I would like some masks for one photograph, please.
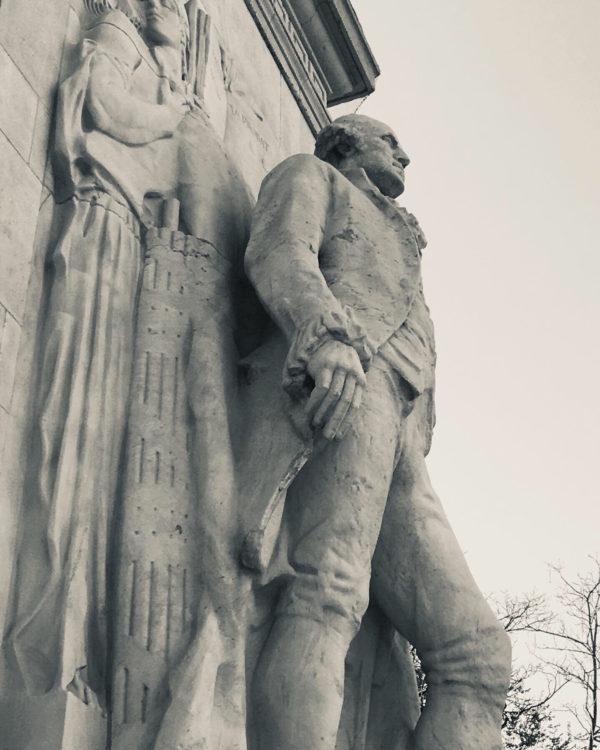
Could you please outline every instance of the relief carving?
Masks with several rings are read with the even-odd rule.
[[[18,681],[32,692],[64,688],[106,714],[112,750],[229,750],[433,748],[441,737],[454,748],[500,750],[499,724],[510,664],[506,637],[476,587],[424,467],[432,433],[435,354],[432,326],[421,285],[420,258],[426,242],[415,218],[394,202],[402,192],[408,158],[387,125],[357,115],[341,118],[319,133],[314,155],[294,155],[265,178],[252,216],[250,190],[237,169],[245,141],[237,136],[240,123],[267,152],[266,128],[215,36],[209,17],[194,0],[88,0],[93,19],[72,70],[60,87],[55,152],[63,231],[50,256],[48,305],[40,341],[39,368],[12,612],[4,646]],[[429,685],[428,704],[420,716],[409,643],[418,650]],[[208,86],[221,78],[227,121],[206,114]]]
[[[161,236],[160,207],[178,206],[167,223],[176,234],[179,228],[201,239],[188,238],[186,246],[206,247],[227,268],[242,257],[251,206],[248,189],[213,131],[199,99],[205,56],[207,17],[194,4],[171,0],[121,1],[117,3],[89,2],[89,10],[98,15],[86,32],[72,71],[60,85],[54,157],[63,222],[59,242],[51,249],[48,274],[50,289],[41,342],[30,467],[24,494],[20,547],[15,572],[14,598],[5,646],[15,674],[30,691],[47,691],[58,685],[105,709],[113,646],[106,638],[110,629],[111,591],[122,568],[136,561],[121,562],[114,527],[123,521],[119,498],[126,426],[130,420],[131,381],[140,347],[138,309],[148,310],[142,282],[147,279],[149,259],[157,263],[154,237]],[[148,350],[148,378],[172,378],[172,389],[186,373],[174,374],[178,355]],[[179,306],[175,315],[183,333],[175,332],[173,345],[190,346],[190,319]],[[154,454],[156,482],[176,468]],[[175,262],[168,278],[178,281]],[[153,577],[139,565],[136,575]],[[220,294],[220,307],[227,306],[227,295]],[[158,376],[153,355],[159,356]],[[211,277],[212,299],[217,293]]]

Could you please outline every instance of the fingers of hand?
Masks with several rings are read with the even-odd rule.
[[[365,374],[357,354],[352,347],[336,342],[331,342],[319,349],[311,362],[309,371],[315,378],[315,387],[308,402],[306,409],[309,422],[315,428],[323,427],[323,437],[330,439],[343,437],[355,411],[359,408],[366,381]]]
[[[359,409],[362,402],[363,395],[366,383],[366,379],[365,378],[360,382],[358,382],[355,390],[351,407],[354,411],[355,410]]]
[[[342,422],[336,431],[334,436],[336,440],[341,441],[347,433],[352,423],[355,414],[361,404],[364,391],[364,384],[357,382],[354,390],[354,394],[350,405]]]
[[[342,369],[337,369],[334,373],[327,393],[321,402],[319,407],[314,416],[313,423],[316,427],[322,426],[327,420],[330,413],[335,407],[342,394],[344,388],[347,372]]]
[[[323,388],[328,390],[331,385],[333,377],[333,368],[329,367],[323,367],[320,371],[316,383],[317,387]]]
[[[339,430],[348,418],[354,399],[354,395],[357,385],[355,376],[351,373],[348,373],[345,380],[344,387],[335,407],[323,430],[323,436],[330,440],[337,436]]]
[[[314,415],[318,410],[330,389],[316,386],[313,390],[306,406],[306,411],[309,423],[310,425],[314,424]]]
[[[325,367],[320,372],[316,383],[306,407],[309,423],[313,424],[313,418],[315,413],[321,405],[325,397],[327,396],[333,375],[333,370],[329,368]]]

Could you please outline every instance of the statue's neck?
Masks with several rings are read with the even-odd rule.
[[[351,168],[340,169],[340,172],[356,187],[368,195],[373,200],[379,203],[390,205],[396,209],[397,205],[394,199],[390,198],[382,193],[378,187],[372,182],[363,168]]]
[[[363,192],[369,199],[376,206],[388,217],[397,222],[399,215],[405,220],[406,209],[399,206],[395,199],[389,197],[383,194],[377,186],[371,181],[363,168],[350,168],[339,170],[343,176],[351,182],[355,187]]]
[[[375,192],[383,196],[377,186],[368,178],[366,171],[362,168],[350,167],[348,168],[340,169],[341,173],[356,187],[365,192],[371,193]]]

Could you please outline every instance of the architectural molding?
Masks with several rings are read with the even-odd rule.
[[[330,121],[326,107],[368,95],[373,91],[379,70],[349,0],[245,0],[247,6],[311,129],[315,134]]]
[[[380,71],[350,0],[285,0],[292,8],[297,23],[308,43],[311,53],[316,59],[324,75],[328,91],[328,106],[366,96],[374,91],[376,78]]]

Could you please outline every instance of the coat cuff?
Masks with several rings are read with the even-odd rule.
[[[353,318],[351,309],[346,308],[341,313],[329,313],[321,315],[315,319],[310,319],[298,329],[294,337],[285,363],[283,375],[283,387],[292,396],[297,398],[305,394],[310,386],[307,371],[307,367],[311,357],[323,344],[330,340],[336,340],[353,347],[357,353],[365,373],[369,367],[374,354],[374,350],[361,327]]]

